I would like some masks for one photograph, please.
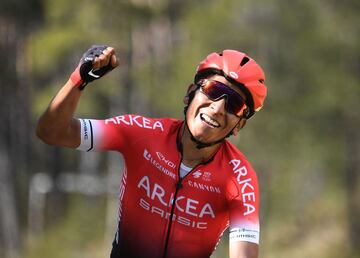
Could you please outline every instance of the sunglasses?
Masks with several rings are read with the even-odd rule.
[[[237,92],[228,86],[220,82],[212,80],[201,80],[196,84],[200,87],[200,91],[206,95],[210,99],[213,101],[217,101],[224,97],[226,98],[225,105],[225,109],[227,112],[239,117],[241,116],[243,109],[246,105],[244,98]]]

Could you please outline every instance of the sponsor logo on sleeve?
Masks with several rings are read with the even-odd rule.
[[[243,204],[245,208],[244,216],[246,216],[255,212],[255,203],[256,201],[255,188],[253,185],[252,178],[248,176],[247,166],[241,164],[241,161],[237,159],[233,159],[228,163],[231,164],[233,169],[233,173],[235,174],[237,181],[241,188],[240,187],[242,198]]]
[[[84,131],[83,137],[84,141],[88,140],[89,136],[88,133],[88,129],[86,121],[82,120],[84,121],[83,124],[83,133]]]
[[[255,243],[258,243],[259,241],[259,232],[258,230],[254,230],[243,228],[235,228],[230,230],[230,234],[229,239],[230,237],[230,242],[241,241],[247,241]]]

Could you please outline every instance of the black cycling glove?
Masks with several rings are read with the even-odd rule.
[[[110,61],[108,65],[96,70],[93,69],[93,62],[96,57],[100,56],[107,47],[106,45],[94,45],[85,52],[80,60],[79,64],[75,70],[70,77],[73,82],[78,86],[80,90],[83,90],[88,83],[100,78],[113,69]]]

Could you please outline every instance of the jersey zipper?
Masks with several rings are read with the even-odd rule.
[[[180,188],[182,188],[183,185],[182,184],[183,179],[190,174],[197,168],[203,164],[199,164],[194,167],[191,171],[182,178],[180,176],[180,167],[182,162],[182,158],[181,158],[178,169],[178,180],[176,183],[175,187],[175,191],[172,204],[171,211],[169,218],[169,225],[167,231],[164,250],[163,257],[164,258],[166,258],[167,254],[169,241],[173,222],[173,217],[175,209],[175,205],[177,197],[178,192]]]
[[[179,176],[179,179],[176,184],[176,187],[174,196],[172,204],[171,211],[169,219],[169,224],[166,236],[165,245],[164,249],[163,258],[166,258],[168,246],[168,244],[170,236],[173,219],[174,212],[175,208],[175,204],[178,192],[178,191],[182,186],[182,180]]]

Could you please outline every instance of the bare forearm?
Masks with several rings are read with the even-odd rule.
[[[77,120],[73,118],[79,99],[81,95],[81,91],[76,87],[74,85],[70,79],[61,89],[50,103],[48,107],[39,120],[37,127],[37,134],[40,139],[49,144],[71,147],[76,147],[80,144],[79,131],[79,124]]]
[[[79,64],[75,70],[71,75],[70,78],[53,99],[44,113],[40,118],[37,127],[37,136],[46,143],[54,145],[70,147],[74,148],[79,146],[80,142],[80,124],[78,120],[73,117],[78,104],[81,93],[84,88],[88,83],[100,78],[119,65],[119,63],[116,57],[114,48],[103,45],[94,45],[86,51],[81,59]]]
[[[253,243],[243,241],[240,241],[236,242],[230,243],[230,258],[258,258],[258,245]]]

